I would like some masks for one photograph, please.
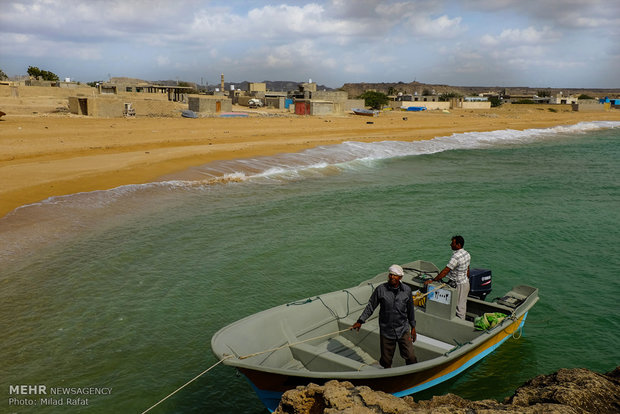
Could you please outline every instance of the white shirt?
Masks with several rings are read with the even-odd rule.
[[[459,249],[454,252],[450,260],[447,265],[451,270],[448,275],[452,280],[456,281],[457,284],[465,284],[468,280],[467,273],[470,263],[471,258],[469,253],[463,249]]]

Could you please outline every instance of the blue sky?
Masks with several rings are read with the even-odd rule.
[[[620,88],[620,0],[413,0],[409,1],[345,0],[313,1],[125,0],[0,0],[0,68],[9,76],[25,74],[29,65],[83,82],[105,80],[110,76],[124,76],[152,80],[174,79],[217,84],[223,72],[227,82],[275,80],[312,81],[337,88],[347,82],[418,82],[470,86],[513,86],[589,88]]]

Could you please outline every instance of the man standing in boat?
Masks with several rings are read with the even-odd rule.
[[[427,285],[435,281],[439,281],[447,275],[457,283],[457,301],[456,316],[465,320],[467,299],[470,288],[469,276],[470,278],[470,262],[471,258],[469,253],[463,248],[464,244],[464,238],[458,235],[451,238],[451,247],[454,252],[450,260],[444,269],[433,279],[428,280],[424,283]]]
[[[404,272],[401,266],[393,265],[389,267],[388,281],[378,286],[373,292],[365,309],[357,321],[351,328],[359,331],[360,327],[373,313],[377,306],[380,306],[379,320],[381,357],[379,363],[384,368],[391,368],[397,342],[399,347],[400,353],[407,365],[417,362],[414,352],[413,343],[416,339],[414,307],[411,288],[401,282]]]

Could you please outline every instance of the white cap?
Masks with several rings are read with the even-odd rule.
[[[400,266],[396,264],[395,264],[391,266],[390,266],[388,271],[389,271],[390,274],[392,274],[403,277],[404,273],[403,268]]]

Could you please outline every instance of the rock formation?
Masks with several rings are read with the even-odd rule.
[[[354,386],[349,382],[329,381],[323,386],[312,384],[287,391],[283,396],[280,405],[274,413],[283,414],[337,414],[373,414],[464,413],[505,414],[509,413],[532,414],[536,413],[577,414],[594,413],[605,414],[620,413],[620,366],[613,371],[605,374],[601,374],[585,369],[562,369],[552,374],[538,376],[519,387],[513,395],[507,398],[501,403],[493,400],[469,401],[453,394],[434,397],[430,400],[417,402],[410,396],[401,398],[363,386]]]

